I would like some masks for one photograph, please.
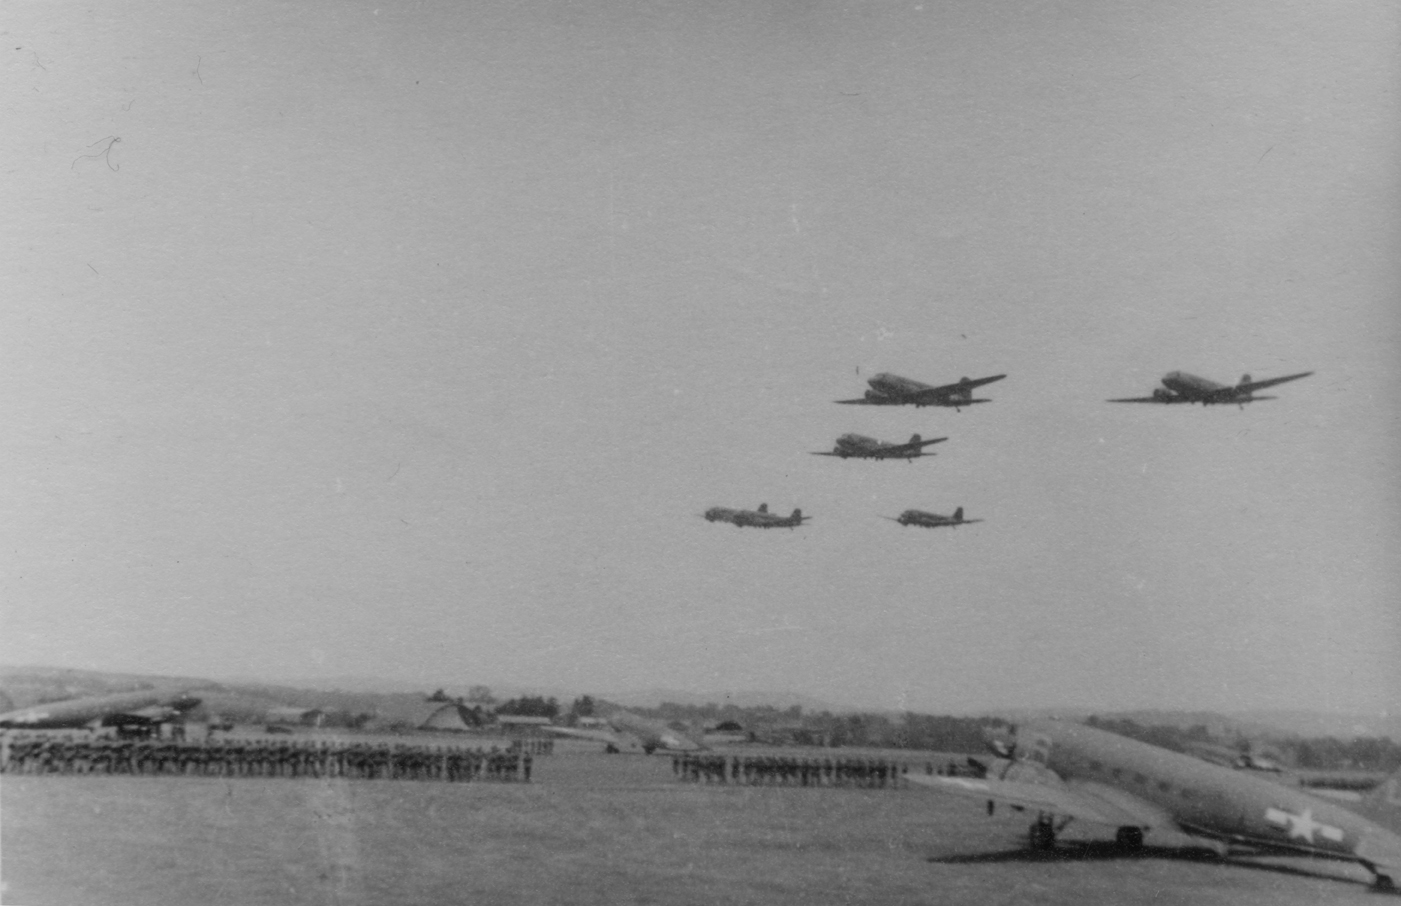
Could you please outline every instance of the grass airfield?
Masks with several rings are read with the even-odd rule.
[[[3,776],[0,780],[0,880],[4,904],[232,904],[533,903],[603,904],[1100,903],[1264,904],[1377,903],[1366,871],[1346,863],[1290,859],[1224,861],[1150,844],[1141,855],[1123,856],[1090,829],[1067,828],[1056,856],[1033,855],[1022,848],[1029,817],[1002,808],[990,819],[980,803],[921,789],[776,788],[680,783],[673,778],[670,757],[603,754],[561,746],[556,756],[536,758],[533,784],[90,776]]]

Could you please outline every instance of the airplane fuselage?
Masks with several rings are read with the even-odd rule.
[[[1229,386],[1181,371],[1174,371],[1167,374],[1161,379],[1161,383],[1172,392],[1189,400],[1206,402],[1210,397],[1217,394],[1221,391],[1230,390]]]
[[[65,729],[80,728],[105,719],[151,709],[169,708],[173,712],[188,710],[200,701],[183,693],[174,693],[168,691],[142,691],[59,701],[19,709],[0,715],[0,729]]]
[[[924,452],[922,447],[937,443],[941,440],[921,441],[919,435],[914,435],[908,443],[892,443],[853,433],[849,433],[838,437],[831,453],[818,455],[832,455],[843,458],[894,459],[911,459],[933,454]]]
[[[921,527],[932,527],[955,526],[965,524],[965,520],[933,513],[911,509],[903,512],[896,521],[905,526],[913,525]]]
[[[1401,862],[1401,838],[1343,807],[1264,778],[1080,725],[1057,722],[1033,725],[1018,733],[1018,745],[1032,744],[1026,758],[1044,764],[1069,783],[1089,784],[1121,790],[1162,809],[1189,833],[1250,847],[1386,865]]]
[[[882,451],[891,449],[895,445],[865,436],[852,433],[848,433],[838,438],[833,451],[840,455],[849,456],[880,456]]]
[[[630,712],[620,710],[612,713],[605,720],[608,729],[586,729],[559,727],[544,727],[545,732],[557,735],[590,740],[603,743],[609,752],[630,752],[639,750],[649,755],[656,751],[697,751],[705,748],[704,744],[673,729],[660,721],[652,720]]]
[[[767,512],[766,506],[761,506],[759,510],[743,510],[720,507],[712,507],[702,515],[706,520],[712,522],[721,521],[730,523],[738,527],[751,527],[764,528],[787,527],[792,528],[799,527],[807,517],[803,517],[800,510],[795,510],[789,517]]]
[[[649,754],[655,750],[678,751],[698,751],[703,749],[704,745],[672,729],[662,722],[645,718],[630,712],[616,712],[607,719],[610,726],[619,732],[633,735],[638,739],[644,751]]]
[[[917,408],[929,405],[958,407],[987,400],[973,400],[971,387],[966,388],[955,385],[937,398],[929,398],[919,396],[935,389],[930,385],[889,373],[881,373],[867,381],[870,388],[865,395],[866,401],[878,405],[914,404]]]

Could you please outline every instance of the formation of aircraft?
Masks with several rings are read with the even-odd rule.
[[[1218,404],[1236,404],[1242,407],[1246,403],[1277,398],[1272,396],[1254,396],[1255,391],[1309,376],[1314,372],[1306,372],[1260,381],[1252,381],[1250,374],[1243,375],[1239,383],[1234,386],[1226,385],[1180,371],[1167,373],[1161,380],[1162,386],[1153,390],[1151,396],[1145,397],[1112,399],[1108,402],[1154,403],[1163,404],[1185,403]]]
[[[801,509],[794,509],[791,515],[786,517],[768,512],[767,503],[761,503],[756,510],[746,510],[721,507],[712,507],[702,514],[707,521],[714,522],[719,521],[728,522],[738,527],[775,528],[787,527],[791,529],[801,526],[804,521],[812,518],[801,514]]]
[[[603,743],[606,751],[616,753],[642,750],[646,755],[661,750],[672,752],[702,751],[713,744],[724,744],[736,740],[735,734],[721,734],[714,738],[680,732],[660,721],[649,719],[624,710],[618,710],[605,717],[605,726],[595,729],[549,726],[541,727],[545,732],[564,737],[584,739]]]
[[[816,452],[812,455],[834,456],[844,458],[896,459],[901,458],[909,460],[934,453],[925,454],[922,448],[945,441],[947,437],[923,440],[919,434],[914,434],[907,443],[900,444],[885,442],[861,435],[849,433],[838,438],[832,451]]]
[[[980,519],[965,519],[963,515],[964,509],[958,506],[952,516],[948,516],[914,509],[906,509],[898,518],[882,517],[906,526],[914,525],[920,527],[931,528],[948,526],[952,527],[984,521]]]
[[[976,379],[961,378],[958,382],[937,387],[889,373],[881,373],[867,381],[870,387],[862,398],[835,401],[842,404],[869,405],[890,405],[939,406],[960,409],[964,406],[988,402],[988,399],[976,399],[971,395],[974,389],[1005,378],[1005,374]]]
[[[990,401],[973,397],[974,389],[1006,378],[1006,373],[975,379],[964,377],[952,384],[933,386],[884,371],[868,380],[869,388],[861,398],[835,401],[842,404],[891,406],[898,405],[960,407]],[[1172,371],[1161,379],[1162,385],[1146,397],[1110,399],[1109,402],[1158,403],[1236,404],[1242,408],[1245,403],[1276,398],[1272,396],[1256,396],[1257,391],[1312,375],[1310,371],[1254,382],[1248,373],[1234,386],[1221,384],[1181,371]],[[912,459],[926,455],[923,448],[945,441],[947,437],[925,440],[915,433],[907,443],[892,443],[853,433],[841,435],[831,451],[814,451],[812,455],[875,459]],[[737,526],[772,527],[795,527],[805,520],[798,509],[788,518],[769,515],[764,505],[757,511],[737,510],[719,507],[710,508],[704,515],[707,520],[729,522]],[[894,520],[900,524],[927,527],[964,524],[983,520],[962,520],[960,508],[952,518],[916,510],[907,510]]]
[[[0,715],[0,729],[73,729],[112,726],[150,725],[168,721],[198,705],[201,700],[184,692],[149,690],[58,701],[10,711]]]
[[[1053,850],[1057,836],[1072,820],[1114,829],[1116,843],[1127,849],[1140,848],[1149,833],[1173,846],[1188,843],[1213,850],[1224,857],[1240,847],[1253,854],[1295,855],[1358,862],[1373,874],[1377,887],[1391,888],[1401,869],[1401,770],[1354,804],[1330,801],[1248,771],[1236,770],[1079,724],[1050,720],[1021,727],[1010,745],[993,745],[999,756],[981,777],[908,774],[910,782],[985,801],[991,815],[997,802],[1038,815],[1028,834],[1032,849]]]

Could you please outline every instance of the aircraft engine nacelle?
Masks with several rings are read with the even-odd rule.
[[[1154,399],[1166,402],[1174,398],[1174,394],[1170,391],[1160,387],[1153,390],[1152,395]]]

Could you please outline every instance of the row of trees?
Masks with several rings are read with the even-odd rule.
[[[1351,769],[1379,772],[1391,772],[1401,767],[1401,745],[1386,737],[1359,737],[1344,741],[1332,737],[1310,738],[1287,737],[1265,741],[1269,747],[1280,751],[1293,767],[1311,770],[1340,770]],[[1214,739],[1203,724],[1184,729],[1173,726],[1146,726],[1127,719],[1110,719],[1091,716],[1085,720],[1087,725],[1179,752],[1190,751],[1194,743],[1218,743],[1230,746],[1243,753],[1251,751],[1254,743],[1244,739],[1221,741]]]

